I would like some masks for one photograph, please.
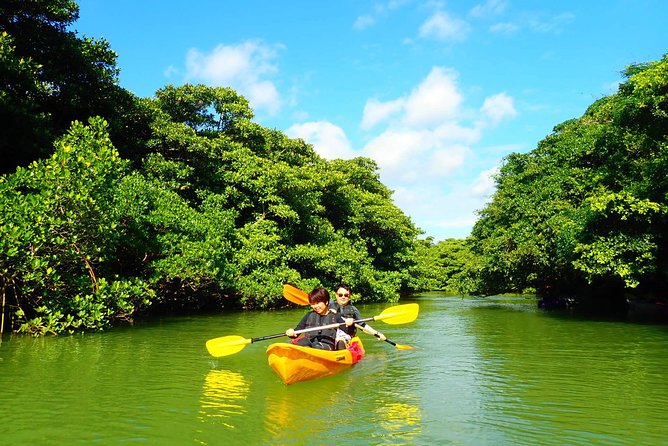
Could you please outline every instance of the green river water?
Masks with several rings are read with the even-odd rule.
[[[305,309],[170,318],[98,334],[37,338],[4,335],[0,347],[0,441],[5,445],[399,445],[668,445],[668,326],[584,319],[572,315],[547,313],[537,309],[534,300],[517,297],[466,299],[431,292],[400,303],[419,302],[420,317],[407,325],[372,324],[395,342],[414,346],[415,350],[400,350],[362,334],[368,356],[343,374],[315,381],[285,386],[267,365],[265,347],[284,338],[250,344],[237,354],[221,358],[209,357],[204,345],[207,339],[233,334],[251,338],[282,332],[297,323]],[[365,318],[382,312],[388,304],[359,305]]]

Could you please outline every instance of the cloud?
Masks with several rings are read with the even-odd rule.
[[[479,174],[472,185],[471,188],[472,193],[478,196],[485,197],[491,196],[493,192],[495,187],[495,183],[494,176],[499,173],[498,165],[492,168],[484,171]]]
[[[513,99],[504,92],[500,93],[486,98],[481,108],[481,113],[487,118],[490,125],[494,127],[498,125],[503,120],[507,118],[512,118],[518,115],[515,108]]]
[[[381,102],[373,98],[368,100],[364,107],[361,128],[365,130],[369,130],[377,124],[382,122],[399,113],[403,107],[405,102],[404,99],[399,99],[386,102]]]
[[[357,30],[362,30],[370,27],[374,25],[376,21],[375,17],[370,14],[369,14],[358,17],[353,24],[353,28]]]
[[[219,45],[208,53],[192,48],[186,55],[186,69],[185,82],[202,82],[208,85],[234,88],[246,97],[254,109],[261,109],[275,115],[282,106],[282,99],[271,77],[278,71],[274,61],[281,46],[268,46],[257,40],[250,40],[236,45]]]
[[[422,24],[419,30],[419,36],[422,38],[431,38],[442,41],[459,41],[465,39],[470,30],[470,26],[466,21],[452,17],[447,13],[443,11],[436,11],[427,21]]]
[[[373,10],[366,14],[357,17],[353,24],[353,28],[360,31],[371,27],[375,25],[379,19],[387,16],[392,12],[402,7],[408,3],[410,3],[410,0],[390,0],[385,3],[378,2],[374,4]]]
[[[524,14],[512,22],[499,22],[494,24],[489,27],[490,32],[496,34],[503,34],[507,35],[514,34],[522,30],[527,29],[536,33],[546,33],[559,34],[564,31],[567,25],[571,24],[575,19],[575,15],[570,12],[565,12],[546,18],[539,14]]]
[[[574,13],[566,12],[547,18],[549,19],[543,19],[542,17],[536,16],[528,18],[528,22],[529,26],[533,31],[541,33],[551,33],[558,34],[562,32],[565,26],[573,22],[575,18]]]
[[[179,71],[177,68],[172,65],[170,65],[163,71],[163,75],[167,78],[171,78],[173,76],[178,75]]]
[[[465,161],[470,153],[470,148],[462,145],[455,145],[433,152],[430,156],[426,173],[432,177],[446,177],[452,174],[457,169],[464,165]]]
[[[504,34],[508,35],[516,33],[520,29],[518,25],[508,22],[492,24],[489,28],[490,32],[497,34]]]
[[[363,154],[377,161],[382,171],[382,175],[394,178],[399,178],[403,181],[412,181],[417,175],[416,169],[421,165],[419,158],[423,152],[429,151],[434,142],[430,131],[418,129],[389,129],[372,139],[363,149]]]
[[[448,142],[458,142],[468,144],[472,144],[480,140],[481,134],[481,130],[479,126],[466,126],[461,122],[453,120],[451,121],[444,122],[434,129],[435,136],[439,141]]]
[[[362,150],[363,155],[372,158],[378,163],[383,180],[389,184],[414,185],[427,180],[446,178],[458,169],[462,167],[472,152],[467,144],[449,141],[450,136],[438,130],[404,128],[400,129],[391,128],[372,139]]]
[[[471,9],[470,14],[475,17],[486,17],[495,16],[501,14],[505,9],[507,5],[507,1],[503,0],[487,0],[485,3],[479,4]]]
[[[273,83],[269,81],[258,81],[247,86],[246,93],[253,108],[259,108],[268,110],[271,114],[275,114],[280,109],[282,102],[280,95]]]
[[[364,109],[361,127],[366,130],[391,119],[397,120],[399,116],[401,125],[415,127],[426,127],[440,124],[445,120],[450,119],[461,113],[460,108],[462,101],[462,96],[456,83],[457,73],[453,70],[440,67],[434,67],[424,80],[406,96],[385,102],[381,102],[374,98],[367,100]]]
[[[300,138],[312,145],[318,154],[327,159],[343,158],[348,159],[355,156],[352,150],[351,145],[342,128],[326,121],[319,121],[293,125],[284,132],[291,138]]]
[[[433,236],[437,241],[445,238],[436,234],[448,233],[448,237],[464,238],[470,234],[471,228],[477,220],[477,210],[482,207],[483,201],[471,198],[468,190],[461,187],[445,187],[439,183],[426,183],[418,187],[405,188],[401,187],[393,188],[394,192],[393,198],[396,205],[409,214],[414,221],[420,221],[419,227],[427,232],[425,235]]]
[[[489,95],[478,107],[465,106],[466,98],[458,84],[458,72],[444,67],[433,67],[419,83],[404,95],[384,101],[372,97],[366,101],[360,126],[367,133],[368,141],[362,148],[352,148],[343,129],[327,121],[309,122],[291,127],[286,133],[292,137],[299,137],[312,144],[317,151],[326,158],[364,156],[374,159],[378,165],[381,181],[394,191],[393,199],[396,205],[430,231],[456,232],[464,238],[477,218],[477,210],[483,208],[494,188],[492,176],[496,171],[499,160],[495,153],[490,159],[487,148],[474,149],[483,137],[485,131],[517,115],[513,98],[504,92]],[[437,211],[448,209],[450,216]],[[455,220],[451,215],[459,215]]]
[[[440,122],[445,119],[455,117],[459,111],[459,108],[462,101],[462,96],[459,92],[455,80],[457,76],[456,71],[446,69],[439,67],[434,67],[426,78],[416,89],[412,91],[405,104],[405,122],[410,125],[427,125]]]

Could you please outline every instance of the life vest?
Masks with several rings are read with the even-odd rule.
[[[359,311],[351,304],[346,305],[345,307],[341,307],[336,301],[330,308],[330,310],[340,314],[343,319],[350,318],[356,319],[359,315]],[[346,332],[349,336],[353,337],[357,334],[357,329],[355,325],[350,326],[344,326],[340,328],[342,331]],[[363,327],[366,323],[362,322],[358,324]]]
[[[305,323],[305,328],[318,327],[338,323],[341,321],[337,313],[329,311],[323,316],[313,311],[307,315]],[[329,344],[334,345],[337,327],[306,332],[305,334],[312,342],[315,341],[325,342]]]

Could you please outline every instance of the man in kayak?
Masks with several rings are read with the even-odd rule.
[[[344,283],[340,283],[335,289],[335,300],[329,301],[329,309],[334,312],[341,315],[342,318],[347,319],[360,320],[362,317],[359,311],[350,301],[352,292],[350,286]],[[383,342],[387,338],[380,332],[364,322],[360,322],[359,324],[346,326],[338,330],[336,337],[336,346],[337,350],[344,349],[347,342],[356,335],[357,325],[366,333],[376,337]]]
[[[338,313],[331,311],[328,306],[330,299],[329,292],[323,288],[315,288],[309,295],[309,301],[312,311],[304,315],[304,316],[295,328],[287,329],[285,335],[291,338],[298,338],[294,331],[308,328],[317,327],[335,324],[344,324],[352,327],[354,319],[350,318],[345,319]],[[323,350],[334,350],[337,327],[306,332],[303,337],[297,339],[294,343],[297,345],[310,347]]]

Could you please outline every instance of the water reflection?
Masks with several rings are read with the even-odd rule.
[[[432,294],[419,297],[420,317],[411,324],[391,326],[383,330],[394,341],[417,346],[416,350],[402,351],[365,337],[366,359],[341,374],[316,381],[285,386],[267,364],[263,345],[252,345],[237,354],[213,361],[204,348],[204,341],[219,334],[239,332],[245,335],[278,332],[297,321],[303,310],[228,314],[71,337],[5,337],[0,347],[0,420],[0,436],[5,444],[58,444],[115,445],[128,443],[226,445],[336,444],[344,446],[401,444],[414,445],[632,445],[667,444],[666,408],[668,404],[668,326],[643,325],[581,320],[570,315],[555,317],[538,311],[536,304],[522,299],[465,299]],[[364,314],[379,314],[384,305],[361,308]],[[31,402],[17,408],[17,402]]]
[[[422,418],[420,410],[415,404],[410,404],[403,402],[394,402],[388,404],[383,407],[377,407],[375,412],[380,421],[380,425],[386,433],[384,436],[392,440],[392,444],[412,444],[414,439],[418,438],[422,431]],[[396,441],[401,440],[401,442]]]
[[[479,386],[484,392],[482,419],[514,443],[568,444],[588,444],[602,442],[610,444],[635,444],[629,438],[640,433],[647,445],[665,437],[665,430],[642,430],[642,423],[653,424],[663,416],[666,402],[664,382],[652,378],[665,363],[666,351],[657,341],[655,328],[615,322],[598,322],[551,318],[528,306],[515,308],[504,305],[491,311],[478,307],[468,313],[469,330],[475,334],[481,382],[491,383]],[[641,417],[630,416],[629,408]]]
[[[324,379],[319,381],[299,383],[293,386],[289,387],[282,384],[266,394],[265,426],[267,434],[271,437],[270,444],[308,444],[317,439],[328,438],[331,434],[327,432],[330,427],[340,422],[347,422],[349,414],[336,409],[346,400],[336,390],[332,391],[327,383],[328,379]]]
[[[370,351],[363,368],[358,368],[359,376],[353,377],[359,388],[362,381],[365,389],[363,399],[360,394],[358,401],[360,405],[354,412],[359,413],[360,407],[365,407],[364,413],[369,415],[364,417],[369,434],[374,440],[374,444],[414,445],[423,433],[424,419],[423,408],[416,392],[416,358],[423,354],[419,349],[411,350],[388,349],[386,344],[379,343],[368,347]],[[392,336],[398,339],[408,339],[408,332],[401,333],[396,329]]]
[[[403,360],[411,362],[410,357],[399,351],[387,351],[382,344],[371,349],[365,359],[344,373],[314,381],[299,383],[289,386],[278,384],[267,389],[265,404],[265,429],[268,437],[264,439],[265,444],[313,444],[326,439],[334,439],[337,444],[414,444],[423,433],[423,417],[419,402],[411,385],[414,376],[404,376]]]
[[[245,415],[247,411],[245,403],[250,390],[250,386],[242,374],[237,372],[221,369],[214,369],[209,371],[204,380],[202,395],[200,401],[200,419],[204,421],[208,419],[213,419],[230,428],[235,428],[233,419],[237,416],[241,416]]]

